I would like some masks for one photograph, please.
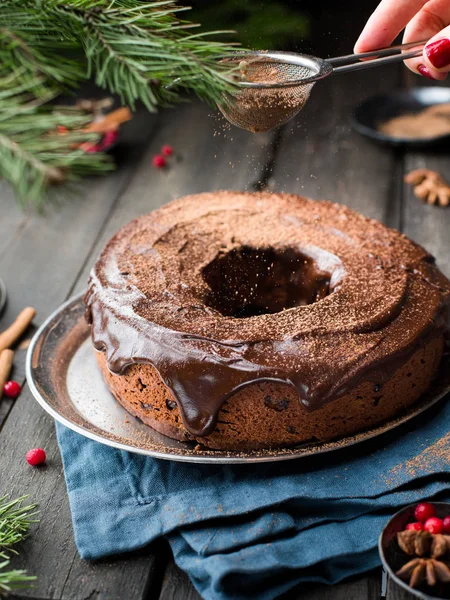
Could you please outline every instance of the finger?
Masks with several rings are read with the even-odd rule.
[[[432,40],[450,21],[450,3],[446,0],[430,0],[413,18],[406,27],[403,40],[405,43],[422,39],[427,39]],[[405,61],[405,64],[413,71],[432,79],[441,80],[446,79],[446,74],[437,69],[423,56]]]
[[[366,24],[355,45],[354,51],[358,53],[373,50],[391,45],[393,41],[397,36],[420,9],[426,4],[427,0],[382,0]]]
[[[446,0],[430,0],[411,20],[406,27],[403,39],[404,43],[428,38],[427,46],[445,27],[450,21],[450,3]],[[405,61],[406,66],[413,71],[431,79],[437,79],[439,82],[446,78],[446,73],[438,70],[428,61],[426,56],[422,56]]]
[[[450,70],[450,26],[447,25],[431,38],[426,45],[423,54],[424,64],[429,70],[435,74],[447,74]],[[450,23],[450,13],[447,16],[446,24]]]

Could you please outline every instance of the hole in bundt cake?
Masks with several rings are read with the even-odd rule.
[[[279,249],[242,246],[234,249],[225,254],[220,254],[203,269],[202,275],[209,288],[204,302],[225,316],[240,318],[252,317],[257,315],[277,313],[289,308],[311,304],[324,298],[331,293],[330,286],[331,274],[320,270],[315,260],[293,248],[285,248]]]

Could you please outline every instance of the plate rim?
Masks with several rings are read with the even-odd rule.
[[[0,315],[1,315],[5,307],[7,300],[7,290],[6,285],[1,277],[0,278]]]
[[[75,423],[55,409],[42,395],[34,380],[32,363],[35,350],[44,334],[55,319],[60,316],[64,317],[64,313],[67,308],[80,302],[84,296],[85,291],[70,297],[48,316],[33,336],[27,351],[25,366],[26,379],[32,395],[44,410],[58,422],[79,434],[99,443],[125,451],[160,459],[194,463],[236,464],[263,463],[308,458],[323,454],[346,449],[363,442],[368,441],[389,432],[413,419],[444,398],[450,391],[449,386],[437,396],[420,403],[420,398],[409,411],[382,424],[363,432],[328,442],[320,442],[284,448],[241,451],[206,450],[196,451],[189,449],[183,450],[168,446],[166,452],[126,444],[114,439],[109,438]],[[91,424],[98,431],[103,431],[95,425]],[[73,408],[79,413],[78,408]]]

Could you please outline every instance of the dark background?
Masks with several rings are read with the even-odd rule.
[[[378,0],[368,0],[364,2],[353,0],[342,1],[324,0],[223,0],[216,2],[209,0],[192,0],[193,11],[187,14],[187,18],[201,23],[204,30],[231,29],[236,31],[236,35],[227,34],[227,38],[235,38],[246,47],[263,49],[300,51],[323,57],[352,52],[355,40],[355,32],[359,32],[378,3]]]

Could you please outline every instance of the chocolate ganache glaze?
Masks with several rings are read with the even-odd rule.
[[[93,269],[85,299],[87,321],[91,323],[94,348],[105,352],[109,371],[120,375],[132,363],[151,363],[175,396],[186,430],[201,437],[213,431],[221,405],[237,389],[252,382],[270,380],[293,386],[306,409],[312,411],[352,389],[364,378],[381,383],[426,340],[441,334],[447,323],[450,283],[435,266],[433,258],[421,247],[399,233],[337,204],[314,201],[289,194],[214,192],[182,198],[129,223],[112,238]]]

